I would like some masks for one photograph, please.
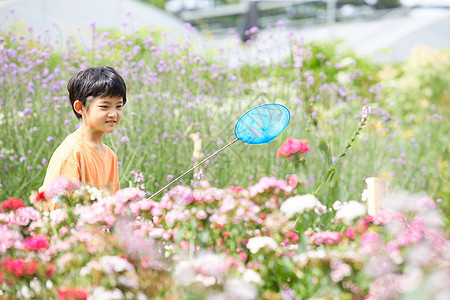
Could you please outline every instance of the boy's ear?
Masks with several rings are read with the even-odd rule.
[[[84,113],[86,109],[84,105],[83,105],[81,101],[77,100],[76,100],[73,105],[74,109],[78,114],[83,115],[83,113]]]

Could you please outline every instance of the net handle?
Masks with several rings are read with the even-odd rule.
[[[144,200],[139,201],[139,203],[144,202],[145,202],[158,195],[167,188],[177,181],[182,178],[196,168],[204,163],[211,158],[215,156],[225,149],[226,148],[230,146],[240,139],[237,138],[236,139],[226,145],[209,156],[207,157],[199,163],[195,165],[181,175],[170,182],[162,188],[146,199]]]

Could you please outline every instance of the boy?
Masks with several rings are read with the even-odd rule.
[[[85,69],[69,80],[67,87],[69,94],[69,100],[73,110],[78,119],[81,119],[81,126],[64,140],[55,151],[50,160],[44,182],[38,192],[43,192],[52,181],[59,176],[63,176],[70,180],[74,179],[100,189],[106,189],[112,194],[119,190],[118,169],[117,157],[113,151],[103,143],[103,137],[105,133],[112,133],[121,121],[123,106],[126,102],[126,85],[123,79],[113,68],[105,66]]]

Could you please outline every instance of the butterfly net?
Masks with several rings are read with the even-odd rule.
[[[278,104],[266,104],[259,106],[252,109],[243,115],[238,121],[235,127],[235,136],[241,141],[250,144],[258,144],[269,143],[282,133],[287,126],[290,120],[290,114],[288,109],[282,105]]]

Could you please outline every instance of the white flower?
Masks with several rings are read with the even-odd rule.
[[[326,206],[322,204],[318,204],[314,209],[314,210],[316,214],[321,215],[325,213],[326,211]]]
[[[217,283],[215,277],[211,276],[206,276],[199,274],[198,273],[195,277],[195,282],[199,282],[200,283],[204,286],[207,287],[212,286]]]
[[[100,263],[105,274],[113,274],[113,272],[133,271],[135,270],[133,265],[128,261],[127,260],[117,256],[104,256],[100,258]]]
[[[367,201],[369,197],[369,193],[368,189],[364,189],[361,195],[361,199],[364,203],[365,202]]]
[[[368,119],[371,112],[371,107],[369,106],[362,106],[361,111],[361,122],[367,121],[367,119]]]
[[[284,201],[279,209],[289,218],[298,213],[304,213],[302,212],[313,210],[321,204],[315,196],[311,194],[304,195],[300,195],[289,198]]]
[[[350,225],[351,221],[356,218],[365,214],[366,213],[366,209],[365,205],[353,200],[351,200],[343,205],[342,208],[337,211],[336,214],[335,218],[344,222],[344,224]]]
[[[251,269],[247,269],[243,272],[242,277],[242,278],[245,282],[249,283],[253,283],[259,285],[263,285],[264,282],[262,280],[259,274],[260,273],[258,273]]]
[[[122,292],[118,289],[117,288],[113,290],[107,290],[102,286],[98,287],[96,287],[93,292],[88,298],[88,300],[101,300],[105,299],[114,300],[124,299],[124,296]]]
[[[136,290],[139,286],[139,282],[134,278],[132,278],[124,276],[119,276],[118,278],[118,282],[122,285],[123,285],[128,288],[136,288]]]
[[[342,206],[342,202],[340,201],[335,201],[332,206],[335,211],[336,209],[336,211],[340,209]]]
[[[247,300],[257,299],[258,294],[258,290],[256,286],[250,283],[248,283],[237,278],[231,278],[227,279],[224,285],[225,294],[227,295],[226,299]]]
[[[341,67],[347,67],[352,65],[356,65],[356,61],[352,58],[350,57],[347,57],[343,58],[340,62]]]
[[[265,248],[269,250],[275,250],[277,249],[277,245],[275,241],[271,238],[266,236],[258,236],[249,239],[246,247],[249,249],[252,254],[256,253],[261,249]]]
[[[33,294],[31,290],[27,287],[29,286],[24,285],[24,287],[23,285],[20,291],[20,295],[21,294],[23,298],[28,299],[32,298]]]
[[[176,265],[172,276],[177,281],[179,285],[183,286],[187,286],[191,285],[194,281],[195,277],[195,273],[196,271],[194,266],[192,262],[190,261],[182,260],[184,261],[181,261]]]

